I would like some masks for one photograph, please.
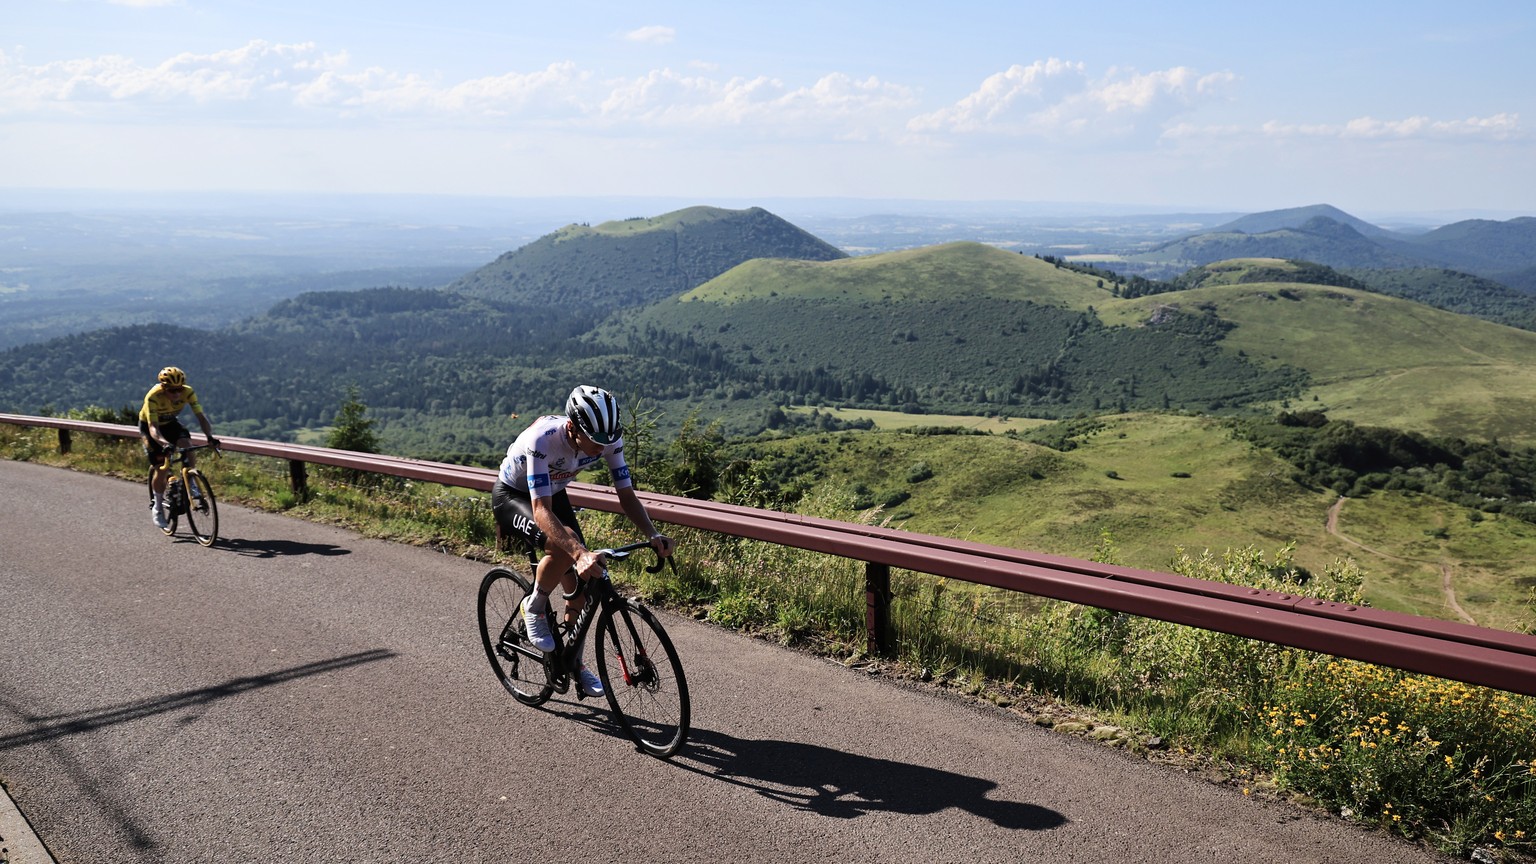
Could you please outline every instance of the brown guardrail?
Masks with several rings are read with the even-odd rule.
[[[1250,588],[898,530],[645,492],[639,494],[657,521],[865,561],[871,646],[882,646],[890,567],[895,567],[1227,633],[1504,690],[1536,697],[1536,636]],[[220,437],[223,449],[289,461],[295,482],[302,482],[304,463],[323,464],[489,492],[496,476],[493,470],[238,437]],[[71,431],[137,437],[136,427],[66,419],[0,414],[0,423],[59,429],[61,447],[67,449]],[[619,513],[617,495],[608,487],[573,482],[567,490],[577,506]]]

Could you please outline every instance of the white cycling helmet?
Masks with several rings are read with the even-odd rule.
[[[604,446],[611,444],[621,436],[623,431],[618,402],[610,393],[603,389],[582,384],[572,391],[566,403],[566,415],[587,437]]]

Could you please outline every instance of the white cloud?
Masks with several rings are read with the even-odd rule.
[[[1521,125],[1518,114],[1505,112],[1486,117],[1472,117],[1456,120],[1436,120],[1421,115],[1397,120],[1384,120],[1368,116],[1356,118],[1339,124],[1266,122],[1257,128],[1230,125],[1218,126],[1199,126],[1184,124],[1167,129],[1164,137],[1181,140],[1253,138],[1280,140],[1290,139],[1378,141],[1404,141],[1411,140],[1444,141],[1469,140],[1503,141],[1524,138],[1528,134]]]
[[[624,38],[629,41],[640,42],[652,44],[663,45],[673,42],[676,36],[676,31],[673,27],[657,25],[651,25],[636,29],[624,34]]]
[[[110,5],[114,5],[141,8],[146,8],[176,6],[185,5],[185,0],[105,0]]]
[[[915,133],[984,133],[1018,136],[1073,137],[1087,134],[1124,136],[1139,133],[1158,133],[1173,117],[1223,97],[1237,77],[1228,71],[1202,75],[1184,66],[1143,74],[1112,68],[1101,78],[1090,78],[1083,63],[1053,58],[1026,66],[1015,65],[984,80],[978,89],[948,108],[911,118],[906,128]]]
[[[330,69],[345,65],[346,57],[320,54],[313,44],[280,45],[257,40],[237,49],[201,55],[184,53],[151,67],[118,55],[57,62],[35,67],[23,66],[0,52],[0,114],[53,113],[81,116],[108,110],[114,117],[135,108],[179,103],[201,105],[249,101],[265,94],[290,89]]]
[[[1079,83],[1085,80],[1084,65],[1051,58],[1046,61],[1037,61],[1028,67],[1015,65],[984,80],[978,89],[951,107],[916,117],[909,121],[908,128],[917,132],[938,131],[974,132],[996,125],[1014,109],[1016,103],[1031,102],[1038,105],[1047,99],[1047,94],[1052,85],[1062,81]]]
[[[838,126],[840,133],[864,138],[876,126],[891,126],[898,111],[909,110],[916,100],[909,89],[870,77],[860,79],[840,73],[826,75],[808,87],[790,87],[778,79],[765,76],[731,78],[723,81],[708,77],[679,74],[667,68],[634,79],[616,83],[602,102],[598,116],[605,123],[638,123],[659,128],[752,126],[787,135]]]
[[[1417,116],[1395,121],[1385,121],[1370,117],[1355,118],[1343,126],[1341,136],[1351,138],[1486,138],[1500,140],[1516,137],[1522,133],[1517,113],[1501,113],[1487,118],[1472,117],[1460,120],[1437,121],[1427,117]]]
[[[541,68],[449,83],[377,67],[354,68],[347,53],[327,54],[312,43],[276,44],[258,40],[236,49],[208,54],[183,53],[151,67],[114,55],[33,66],[22,65],[0,51],[0,117],[160,120],[179,111],[184,122],[217,122],[235,117],[244,125],[424,118],[449,124],[493,125],[515,119],[520,124],[613,127],[627,124],[656,129],[759,127],[776,133],[867,137],[900,125],[900,115],[917,104],[910,89],[874,78],[831,73],[806,86],[793,86],[770,76],[721,78],[710,68],[681,74],[665,67],[631,79],[604,80],[566,60]]]

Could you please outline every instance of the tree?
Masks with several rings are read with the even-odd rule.
[[[354,384],[348,387],[346,400],[337,413],[326,443],[329,448],[368,453],[378,453],[378,439],[372,428],[376,420],[364,417],[368,408],[361,400],[358,386]]]
[[[710,500],[718,489],[721,457],[724,439],[718,419],[701,429],[697,414],[689,415],[669,450],[669,475],[667,484],[672,492],[696,499]]]

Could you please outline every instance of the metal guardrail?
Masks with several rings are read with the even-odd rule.
[[[1536,696],[1536,636],[1250,588],[890,529],[643,492],[639,495],[657,521],[834,555],[866,562],[871,644],[881,641],[891,566],[915,571],[1202,628],[1532,696]],[[329,465],[484,491],[491,489],[496,473],[488,469],[234,437],[220,437],[223,449],[289,461],[296,482],[302,482],[304,463]],[[61,447],[68,449],[70,431],[137,437],[136,427],[73,420],[0,414],[0,423],[59,429]],[[576,506],[620,513],[616,493],[608,487],[573,482],[567,490]]]

